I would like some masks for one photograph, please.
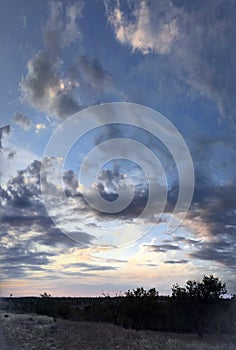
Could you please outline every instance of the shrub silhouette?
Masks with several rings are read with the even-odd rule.
[[[210,322],[217,313],[219,301],[227,292],[226,287],[219,279],[219,278],[212,275],[208,276],[204,275],[201,282],[193,280],[194,281],[188,280],[185,287],[181,287],[177,284],[173,286],[172,290],[173,306],[173,310],[175,310],[173,320],[173,328],[175,328],[179,331],[194,331],[198,333],[198,335],[202,336],[203,332],[208,330]]]
[[[157,302],[159,294],[155,288],[152,288],[147,291],[142,287],[130,290],[125,293],[125,299],[123,300],[122,307],[124,318],[124,326],[133,328],[134,329],[139,330],[142,328],[149,328],[150,324],[154,317],[157,313]]]
[[[46,292],[42,293],[40,298],[9,298],[9,308],[26,312],[34,312],[54,317],[60,317],[76,321],[108,322],[121,326],[138,330],[143,329],[179,332],[194,332],[201,336],[206,333],[217,334],[235,334],[236,326],[236,296],[229,299],[222,298],[227,293],[225,284],[221,282],[219,278],[212,275],[208,276],[204,275],[201,281],[191,280],[187,281],[184,287],[175,284],[172,288],[172,296],[160,296],[156,288],[152,288],[145,290],[142,286],[128,291],[122,295],[111,297],[103,292],[103,297],[93,298],[55,298]]]

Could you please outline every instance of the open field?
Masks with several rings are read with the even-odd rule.
[[[10,350],[17,344],[17,350],[75,350],[79,349],[94,350],[116,350],[142,350],[149,350],[153,349],[162,350],[236,350],[236,337],[218,336],[206,336],[200,339],[197,335],[187,334],[179,334],[144,331],[138,331],[124,329],[110,324],[103,323],[81,322],[74,322],[58,319],[54,323],[54,319],[46,316],[41,316],[33,314],[20,314],[5,312],[0,312],[0,318],[1,324]]]

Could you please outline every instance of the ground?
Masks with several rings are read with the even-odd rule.
[[[235,337],[218,336],[206,336],[200,339],[197,335],[187,334],[181,334],[165,333],[146,331],[137,331],[121,328],[110,324],[85,322],[74,322],[63,320],[55,319],[45,316],[41,316],[33,314],[18,314],[6,312],[0,312],[0,336],[1,350],[65,350],[116,350],[191,350],[236,350],[236,341]]]

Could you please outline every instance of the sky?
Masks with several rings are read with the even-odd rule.
[[[147,288],[156,287],[160,294],[171,294],[171,286],[176,283],[183,284],[190,279],[200,280],[204,274],[214,274],[226,282],[229,294],[236,294],[236,140],[235,136],[236,128],[236,44],[236,2],[232,0],[170,0],[112,1],[106,0],[72,1],[0,0],[0,205],[0,296],[39,296],[43,291],[56,296],[100,296],[103,292],[112,295],[140,286]],[[175,229],[168,230],[170,221],[177,223]],[[117,211],[116,205],[126,205]],[[181,206],[176,210],[180,196]],[[194,183],[193,197],[190,189]]]

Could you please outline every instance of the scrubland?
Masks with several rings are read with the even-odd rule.
[[[11,312],[0,312],[0,320],[9,348],[20,350],[75,350],[79,349],[84,350],[111,350],[115,349],[126,350],[207,350],[236,350],[236,337],[223,335],[204,335],[202,338],[195,334],[182,334],[147,331],[144,330],[138,331],[123,328],[102,322],[98,323],[88,322],[74,322],[66,320],[56,319],[51,317],[24,313],[19,314]]]

